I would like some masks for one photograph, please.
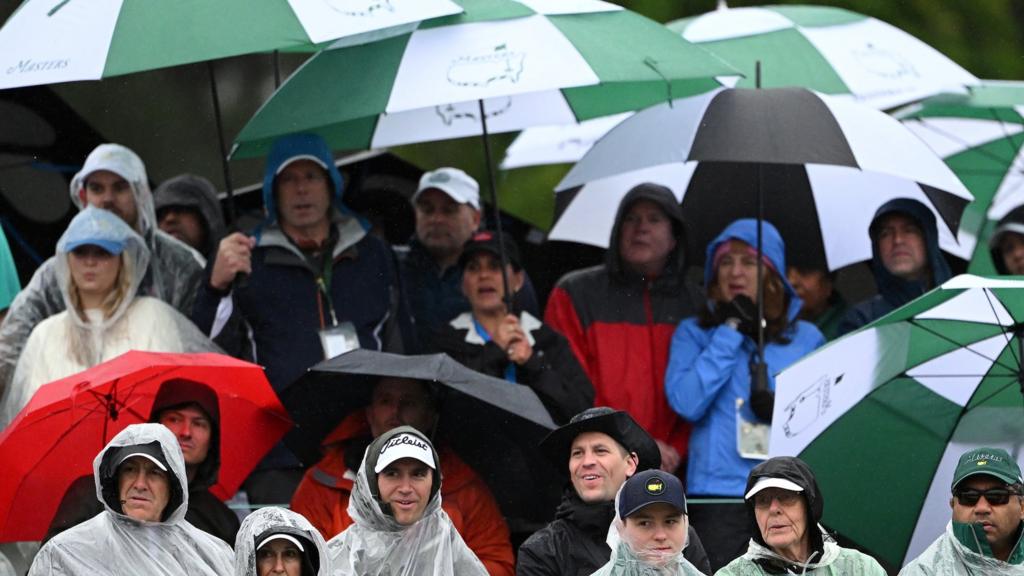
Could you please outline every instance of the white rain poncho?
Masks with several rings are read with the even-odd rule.
[[[235,543],[235,576],[258,576],[258,569],[256,563],[256,547],[267,535],[281,533],[291,535],[303,543],[303,553],[315,572],[311,574],[304,569],[303,576],[330,576],[332,572],[332,565],[326,550],[326,544],[320,532],[312,526],[304,516],[283,508],[273,507],[265,507],[254,512],[245,518],[237,535]],[[316,550],[311,550],[307,547],[312,546]]]
[[[1024,576],[1024,563],[1010,564],[970,549],[958,540],[954,532],[954,526],[952,522],[947,525],[945,532],[919,556],[900,571],[900,576]],[[961,529],[967,531],[972,530],[970,525],[958,524]],[[1023,553],[1015,549],[1017,558]],[[1023,545],[1018,543],[1018,547]]]
[[[58,535],[43,546],[32,565],[28,576],[134,576],[144,574],[148,576],[226,576],[232,573],[234,554],[224,542],[199,530],[184,520],[188,504],[188,492],[184,460],[177,439],[167,428],[159,424],[135,424],[121,431],[96,457],[93,464],[97,497],[103,504],[105,511],[91,519]],[[173,508],[164,521],[148,522],[135,520],[121,513],[117,487],[117,465],[113,462],[117,448],[154,443],[158,443],[169,470],[169,480],[172,484],[171,498],[168,506]]]
[[[487,576],[486,569],[465,543],[441,506],[440,484],[436,482],[422,518],[409,526],[400,525],[393,516],[384,512],[380,503],[371,491],[368,470],[375,485],[377,476],[373,471],[376,458],[372,456],[389,440],[402,433],[415,434],[429,444],[429,440],[411,427],[401,426],[381,435],[367,449],[359,469],[347,511],[354,523],[328,542],[328,551],[334,564],[334,576]],[[431,445],[437,474],[439,460]]]
[[[112,212],[90,206],[76,215],[58,242],[54,266],[57,284],[60,288],[65,310],[39,323],[32,331],[17,364],[11,384],[4,393],[0,413],[0,429],[7,425],[28,402],[34,392],[44,384],[79,372],[131,350],[180,353],[187,352],[220,352],[218,348],[185,317],[161,300],[136,294],[148,265],[150,254],[142,238]],[[123,274],[127,283],[124,295],[106,317],[100,310],[82,310],[80,305],[76,306],[72,297],[69,261],[69,246],[84,243],[105,242],[125,247],[120,255],[122,266],[117,283],[121,283]]]
[[[134,228],[144,239],[150,254],[150,266],[144,269],[139,293],[156,298],[168,304],[183,314],[190,314],[195,297],[203,279],[204,260],[199,253],[157,228],[152,196],[144,165],[137,155],[126,147],[115,144],[102,144],[90,153],[81,169],[72,179],[69,190],[72,201],[80,209],[84,207],[79,193],[87,176],[98,170],[107,170],[118,174],[128,181],[134,194],[138,218]],[[51,257],[39,267],[29,282],[13,301],[0,329],[0,392],[11,380],[17,361],[34,327],[45,319],[66,309],[56,272],[56,257]]]
[[[751,540],[746,553],[717,572],[715,576],[759,576],[772,574],[756,561],[761,560],[776,561],[797,567],[802,570],[802,574],[818,576],[843,576],[848,575],[869,576],[887,576],[883,568],[871,557],[855,550],[841,547],[829,539],[823,541],[823,552],[820,559],[813,557],[809,563],[796,563],[779,555],[769,548]]]

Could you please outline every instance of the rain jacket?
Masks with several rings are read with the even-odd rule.
[[[572,416],[592,406],[594,399],[593,387],[564,337],[527,312],[520,313],[520,324],[533,351],[529,360],[521,366],[511,364],[505,351],[488,338],[486,342],[476,329],[471,311],[466,312],[453,319],[427,345],[435,351],[446,353],[460,363],[474,370],[500,379],[505,378],[508,367],[513,365],[516,382],[530,387],[539,397],[557,424],[567,423]]]
[[[757,344],[753,339],[724,324],[706,328],[701,326],[698,318],[688,318],[681,323],[673,336],[668,370],[665,377],[665,389],[671,408],[693,424],[687,472],[687,495],[742,497],[748,473],[758,461],[741,457],[737,448],[736,400],[745,400],[740,413],[747,422],[759,421],[749,406],[750,388],[750,363],[757,355]],[[796,319],[802,304],[783,273],[779,276],[790,299],[787,314],[791,325],[784,335],[788,343],[772,341],[765,343],[765,357],[769,374],[769,389],[775,389],[774,375],[824,343],[824,337],[813,324]],[[708,246],[705,270],[705,287],[716,282],[712,256],[723,242],[734,238],[756,247],[756,220],[742,219],[731,224]],[[763,252],[778,271],[785,271],[784,244],[776,229],[766,222],[763,228]]]
[[[1018,541],[1006,562],[994,558],[983,531],[979,525],[949,522],[944,533],[919,556],[904,567],[899,576],[1024,576],[1024,532],[1018,534]]]
[[[611,557],[612,551],[607,542],[610,527],[616,515],[614,500],[598,503],[584,503],[571,485],[566,487],[554,521],[532,535],[520,546],[516,570],[517,576],[585,576],[593,573],[607,563]],[[711,574],[710,563],[693,527],[688,527],[688,544],[683,553],[684,559],[705,574]]]
[[[444,479],[441,489],[441,506],[467,545],[482,562],[490,575],[511,575],[514,571],[514,557],[510,542],[509,530],[491,491],[478,475],[448,447],[443,447],[438,451]],[[291,509],[305,516],[325,538],[331,538],[348,528],[353,522],[348,509],[356,475],[346,463],[346,450],[361,447],[360,438],[369,441],[370,429],[363,410],[351,414],[323,441],[325,456],[313,467],[307,470],[291,501]]]
[[[196,210],[202,218],[206,233],[206,244],[199,249],[205,257],[212,259],[216,254],[220,239],[225,235],[225,222],[216,190],[210,182],[204,178],[190,174],[183,174],[162,182],[154,193],[155,212],[159,213],[162,208],[175,207],[190,208]]]
[[[996,271],[1000,274],[1006,275],[1011,274],[1005,264],[1000,245],[1002,235],[1006,233],[1013,233],[1024,235],[1024,206],[1020,206],[1008,212],[998,223],[989,240],[990,254]],[[2,308],[2,301],[0,301],[0,308]]]
[[[0,312],[7,309],[21,288],[18,273],[16,268],[5,236],[2,227],[0,227]]]
[[[226,576],[232,573],[233,555],[229,546],[219,539],[197,529],[184,519],[188,504],[188,495],[184,460],[176,439],[168,429],[158,424],[136,424],[123,429],[94,459],[96,497],[103,502],[105,511],[86,522],[59,534],[42,547],[29,572],[29,576],[133,576],[139,574],[154,576],[209,575]],[[165,519],[157,522],[138,521],[122,513],[117,489],[117,464],[113,460],[119,447],[158,443],[169,470],[168,479],[171,484],[171,498],[164,513]]]
[[[402,433],[415,434],[427,442],[427,438],[409,426],[401,426],[381,435],[368,448],[357,475],[348,510],[354,524],[328,542],[328,550],[333,562],[336,576],[456,576],[487,575],[485,567],[467,546],[441,506],[441,490],[434,490],[422,517],[410,526],[402,526],[391,515],[384,512],[381,503],[375,495],[377,476],[373,469],[376,459],[375,455],[388,440]],[[435,474],[440,467],[439,459],[434,451]]]
[[[604,265],[572,272],[561,279],[550,295],[544,319],[546,324],[564,335],[595,389],[595,404],[626,411],[656,439],[671,444],[685,459],[690,425],[678,417],[669,406],[665,396],[664,379],[672,333],[683,318],[694,314],[701,299],[695,286],[685,278],[685,228],[679,203],[668,189],[654,185],[642,185],[633,189],[623,198],[616,216]],[[632,205],[639,200],[648,200],[658,205],[672,221],[676,245],[662,274],[655,278],[646,278],[628,269],[619,255],[619,242],[623,217]]]
[[[0,412],[0,427],[6,426],[29,400],[34,392],[44,384],[79,372],[132,350],[167,352],[218,352],[218,348],[197,330],[189,320],[163,301],[149,297],[136,295],[146,270],[150,256],[143,239],[112,212],[89,206],[77,215],[57,243],[57,256],[51,260],[56,279],[66,309],[42,321],[32,330],[19,359]],[[85,318],[77,313],[70,294],[69,244],[83,239],[106,239],[126,245],[122,255],[122,269],[131,275],[127,293],[107,319],[99,310],[84,310]]]
[[[204,260],[200,254],[183,243],[156,228],[152,197],[143,163],[131,150],[116,144],[104,144],[97,147],[87,158],[84,166],[73,178],[70,185],[71,200],[81,209],[84,205],[80,194],[87,176],[98,170],[108,170],[119,174],[130,183],[135,197],[138,220],[133,227],[143,238],[150,253],[149,264],[139,286],[139,293],[165,302],[184,315],[190,314],[198,289],[202,282]],[[38,268],[29,283],[12,303],[0,329],[0,387],[6,386],[11,379],[16,362],[33,328],[41,321],[64,310],[66,306],[57,272],[57,258],[51,257]]]
[[[871,266],[878,292],[875,296],[857,304],[848,310],[839,327],[839,335],[851,332],[891,312],[951,278],[951,270],[939,247],[937,226],[934,214],[922,203],[913,199],[900,198],[889,201],[877,210],[869,230],[872,242],[872,259]],[[880,222],[881,218],[892,213],[901,213],[916,221],[923,232],[927,260],[932,274],[931,283],[904,280],[891,274],[883,264],[878,248],[876,224]]]
[[[333,570],[330,558],[326,551],[326,544],[323,538],[303,516],[286,509],[275,507],[264,507],[247,516],[240,529],[235,542],[235,576],[258,576],[258,568],[256,564],[256,546],[264,537],[272,534],[283,533],[294,537],[303,543],[304,564],[302,576],[332,576]]]
[[[751,471],[743,493],[749,492],[761,478],[779,478],[791,481],[801,487],[807,513],[805,524],[809,540],[810,557],[806,563],[796,563],[778,554],[767,545],[761,534],[755,514],[752,500],[747,500],[747,510],[753,536],[746,553],[717,572],[715,576],[756,576],[774,574],[807,574],[835,576],[849,575],[866,576],[885,576],[886,572],[873,558],[855,550],[838,547],[819,526],[824,509],[824,499],[811,469],[800,459],[793,457],[774,457],[760,464]]]

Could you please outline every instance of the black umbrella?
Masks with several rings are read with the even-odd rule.
[[[282,401],[295,422],[295,427],[284,441],[307,467],[319,461],[321,442],[348,414],[369,404],[373,387],[381,376],[402,377],[437,383],[439,391],[439,425],[434,441],[448,444],[489,484],[506,517],[531,523],[542,523],[552,516],[558,498],[560,479],[540,450],[539,443],[556,425],[532,389],[478,373],[465,367],[444,354],[408,356],[358,349],[319,363],[282,392]]]

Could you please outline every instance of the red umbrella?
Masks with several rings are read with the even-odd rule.
[[[218,396],[220,419],[221,465],[217,483],[209,490],[223,500],[233,495],[249,472],[293,424],[264,375],[263,367],[219,354],[175,354],[132,351],[78,374],[42,386],[0,436],[0,462],[4,466],[0,479],[0,541],[40,540],[45,534],[63,495],[75,479],[92,473],[92,460],[113,436],[130,424],[148,421],[153,401],[162,383],[173,378],[192,380],[209,386]]]

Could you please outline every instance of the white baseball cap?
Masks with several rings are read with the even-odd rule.
[[[761,477],[758,481],[745,495],[743,499],[748,500],[761,491],[768,488],[778,488],[794,492],[803,492],[804,490],[801,486],[789,480],[781,478],[765,477]]]
[[[444,167],[423,174],[421,178],[416,192],[411,199],[414,204],[422,192],[429,189],[437,189],[443,192],[458,203],[471,205],[476,210],[480,209],[479,185],[473,178],[460,169],[449,167]]]
[[[256,545],[256,550],[258,550],[271,541],[280,539],[288,541],[295,545],[300,552],[305,552],[303,545],[296,537],[283,533],[273,533],[265,538]]]
[[[412,458],[425,464],[432,469],[436,469],[431,447],[425,440],[415,435],[403,432],[388,440],[380,450],[380,454],[373,471],[378,474],[389,465],[402,458]]]
[[[302,160],[308,160],[313,162],[325,170],[329,169],[322,159],[312,154],[299,154],[290,157],[283,161],[278,167],[275,172],[275,175],[279,175],[286,167],[295,162]]]

